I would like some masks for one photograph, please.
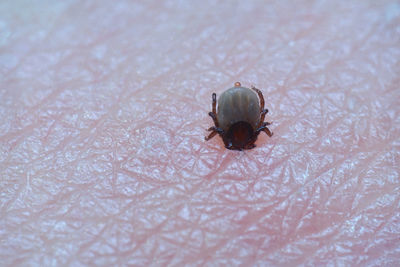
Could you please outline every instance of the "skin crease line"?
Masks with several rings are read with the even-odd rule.
[[[38,1],[34,3],[22,0],[0,2],[0,266],[400,266],[400,180],[400,89],[400,4],[396,1],[216,1]],[[225,139],[217,132],[214,138],[204,141],[218,127],[208,113],[213,111],[211,94],[216,93],[216,115],[221,95],[236,83],[251,90],[252,84],[262,92],[268,114],[261,120],[261,98],[254,92],[255,111],[237,115],[243,123],[226,127]],[[265,126],[261,122],[274,122],[267,127],[274,136],[262,132],[253,140],[255,130]],[[238,147],[254,148],[239,151],[225,148],[230,141]]]

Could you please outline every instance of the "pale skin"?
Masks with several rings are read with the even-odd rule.
[[[38,3],[9,1],[0,5],[0,266],[124,265],[143,266],[238,266],[348,265],[398,266],[400,255],[399,177],[400,141],[400,5],[393,1],[324,1],[228,2],[221,4],[187,1],[175,2],[55,1]],[[220,94],[238,81],[249,88],[252,84],[263,92],[272,138],[261,132],[254,149],[243,151],[228,151],[218,135],[208,141],[203,140],[213,122],[209,115],[212,92]]]

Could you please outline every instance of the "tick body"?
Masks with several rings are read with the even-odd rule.
[[[263,131],[270,137],[274,134],[268,129],[269,122],[264,122],[265,115],[268,113],[268,109],[264,109],[264,99],[261,91],[253,86],[250,88],[242,87],[240,83],[236,82],[234,86],[223,93],[221,95],[218,99],[218,110],[217,107],[216,93],[212,93],[212,112],[209,112],[210,117],[214,120],[214,125],[207,130],[211,132],[204,140],[208,140],[219,134],[223,140],[226,148],[236,150],[250,149],[255,147],[255,142],[260,132]]]

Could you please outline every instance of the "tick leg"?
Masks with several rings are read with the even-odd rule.
[[[262,113],[264,111],[264,107],[265,103],[263,95],[261,91],[255,87],[253,86],[251,86],[251,90],[252,88],[258,95],[260,102],[260,112]]]
[[[212,138],[217,134],[223,134],[223,130],[220,128],[218,128],[214,126],[213,126],[209,128],[208,131],[212,131],[207,138],[206,136],[205,139],[206,141]]]
[[[204,139],[207,141],[214,137],[217,134],[223,134],[223,130],[220,128],[219,127],[219,123],[217,118],[216,109],[216,95],[214,92],[212,95],[212,112],[207,113],[209,114],[209,115],[213,120],[215,126],[210,127],[210,128],[207,130],[212,132]]]
[[[219,128],[219,123],[217,118],[216,109],[216,95],[214,92],[212,95],[212,112],[209,112],[209,115],[213,120],[215,127]]]
[[[273,133],[269,130],[270,129],[265,126],[268,125],[269,125],[267,121],[265,124],[256,130],[256,133],[258,133],[262,131],[263,131],[270,137],[272,137]]]
[[[261,113],[259,114],[261,114],[258,127],[261,127],[262,126],[264,122],[265,116],[268,112],[268,109],[263,109]]]
[[[219,125],[216,114],[212,112],[209,112],[209,116],[212,118],[216,128],[217,127],[219,126]]]
[[[214,126],[210,127],[207,131],[214,131],[220,134],[224,133],[222,132],[224,131],[220,128],[218,128]]]
[[[270,137],[272,137],[273,133],[269,130],[270,129],[266,127],[262,130]]]
[[[215,115],[216,113],[216,93],[213,93],[212,96],[212,111]]]
[[[206,141],[211,139],[212,138],[217,134],[222,134],[223,132],[223,131],[220,127],[219,129],[219,124],[216,113],[216,95],[214,92],[212,95],[212,112],[207,113],[209,114],[209,115],[213,120],[215,126],[209,128],[209,129],[207,130],[212,132],[206,137],[205,138]]]
[[[259,127],[268,126],[272,124],[272,122],[271,122],[263,122],[261,126]]]
[[[206,137],[205,138],[206,142],[207,141],[214,137],[218,132],[217,131],[213,131]]]
[[[212,96],[212,112],[214,115],[213,119],[214,121],[215,126],[218,127],[219,127],[219,124],[216,113],[216,102],[217,104],[216,97],[216,93],[213,93]]]

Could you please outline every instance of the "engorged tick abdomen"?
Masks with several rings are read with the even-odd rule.
[[[258,97],[254,91],[248,88],[244,87],[232,87],[220,95],[218,99],[217,117],[219,122],[219,126],[226,132],[228,132],[230,127],[234,124],[241,121],[249,123],[253,128],[254,131],[260,119],[260,106]]]

